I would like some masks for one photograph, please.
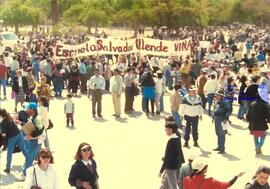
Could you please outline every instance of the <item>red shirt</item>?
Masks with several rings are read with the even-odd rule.
[[[194,176],[193,175],[192,180],[189,176],[184,178],[183,187],[185,189],[226,189],[230,187],[230,184],[226,182],[221,182],[216,180],[212,178],[205,178],[205,176],[201,175],[196,175],[198,176]]]
[[[4,64],[0,64],[0,80],[6,80],[7,78],[7,68]]]

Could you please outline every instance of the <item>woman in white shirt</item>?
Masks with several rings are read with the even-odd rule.
[[[40,137],[40,139],[39,143],[43,143],[44,140],[44,144],[46,148],[50,149],[48,135],[47,131],[49,124],[49,123],[48,105],[49,105],[47,98],[45,96],[41,96],[38,101],[39,105],[38,110],[38,114],[41,118],[42,125],[44,126],[44,130],[42,136],[44,137]]]
[[[38,164],[35,166],[28,168],[26,172],[26,176],[25,185],[24,189],[31,189],[32,186],[37,186],[43,189],[59,189],[57,175],[55,171],[50,164],[54,163],[53,157],[50,151],[46,149],[41,149],[38,155]]]

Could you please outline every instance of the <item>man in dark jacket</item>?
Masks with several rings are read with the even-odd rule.
[[[166,130],[166,133],[169,137],[169,139],[166,147],[164,160],[160,171],[160,177],[164,171],[165,169],[165,174],[163,178],[161,189],[167,188],[169,186],[170,189],[178,189],[177,177],[178,171],[181,165],[184,161],[183,153],[181,148],[181,144],[179,138],[176,134],[178,128],[176,124],[172,122],[168,122],[165,126]]]

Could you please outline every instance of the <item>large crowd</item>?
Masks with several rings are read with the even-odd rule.
[[[7,99],[6,86],[10,85],[12,89],[11,97],[14,101],[15,118],[4,109],[0,109],[1,127],[1,144],[7,151],[7,163],[4,172],[10,173],[13,152],[19,148],[25,158],[21,180],[25,180],[26,189],[33,187],[33,183],[41,188],[54,189],[59,188],[56,173],[50,165],[53,161],[47,130],[54,126],[49,116],[50,101],[65,97],[67,100],[64,107],[67,127],[75,127],[75,122],[73,117],[76,104],[71,100],[75,96],[86,95],[92,100],[92,118],[102,118],[102,94],[111,92],[114,109],[114,115],[117,119],[122,116],[122,111],[126,114],[133,114],[134,110],[133,101],[142,93],[141,107],[146,116],[159,116],[164,110],[164,103],[169,103],[171,115],[167,118],[165,123],[166,133],[169,137],[160,173],[163,177],[161,188],[181,189],[229,188],[245,173],[240,173],[228,182],[220,182],[212,178],[208,180],[205,176],[208,165],[197,157],[188,157],[188,163],[184,164],[185,160],[182,147],[189,148],[190,135],[192,135],[194,147],[199,147],[199,137],[198,126],[204,112],[211,116],[214,122],[217,139],[217,145],[213,150],[221,154],[226,153],[225,144],[228,126],[231,122],[233,103],[239,103],[237,118],[249,123],[250,134],[254,139],[255,154],[260,157],[263,153],[262,149],[270,120],[270,109],[268,95],[270,91],[270,31],[268,26],[250,26],[246,28],[237,25],[228,27],[211,27],[207,29],[195,28],[182,28],[174,31],[162,28],[154,30],[152,37],[162,39],[181,39],[192,37],[192,46],[190,56],[168,57],[136,54],[118,55],[106,55],[92,56],[59,60],[54,60],[53,53],[53,48],[58,41],[70,44],[76,44],[86,41],[88,37],[83,34],[76,37],[65,36],[61,38],[52,38],[42,35],[30,36],[28,41],[24,43],[18,41],[11,52],[8,48],[0,58],[0,98]],[[70,171],[68,182],[77,188],[98,189],[98,176],[94,154],[89,143],[80,143],[75,156],[75,162]],[[267,182],[270,174],[270,167],[260,166],[253,180],[246,185],[245,189],[260,188],[270,188]],[[166,102],[162,99],[165,93],[170,93],[170,101]],[[122,92],[125,96],[124,110],[121,110]],[[182,135],[178,131],[183,131],[184,145],[180,145]],[[200,41],[206,42],[207,46],[201,45]],[[67,91],[67,96],[63,96],[63,90]],[[36,159],[37,165],[31,166]],[[46,149],[42,148],[43,142]]]

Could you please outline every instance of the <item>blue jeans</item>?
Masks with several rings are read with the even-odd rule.
[[[110,80],[105,80],[105,90],[108,91],[110,90]]]
[[[24,143],[24,139],[22,134],[21,132],[15,136],[8,139],[7,150],[7,159],[6,168],[9,169],[10,169],[12,160],[12,156],[14,151],[15,146],[18,145],[19,148],[22,152],[25,157],[27,156],[27,150],[25,148]]]
[[[16,75],[16,71],[12,71],[10,72],[11,78],[11,84],[13,84],[14,79]]]
[[[263,146],[265,139],[266,136],[260,137],[255,137],[254,135],[254,141],[256,149],[257,148],[261,148]]]
[[[224,151],[225,149],[225,132],[222,127],[222,123],[224,119],[223,117],[216,117],[214,118],[215,124],[215,131],[218,138],[218,147],[220,151]]]
[[[56,84],[55,87],[55,95],[57,96],[61,96],[62,94],[62,90],[63,84]]]
[[[196,142],[198,141],[198,122],[199,116],[192,117],[188,116],[185,115],[184,118],[186,121],[186,125],[185,132],[184,136],[185,142],[188,142],[190,138],[191,126],[192,128],[192,133],[193,141]]]
[[[28,153],[26,157],[26,162],[24,166],[23,173],[25,176],[26,174],[26,170],[30,167],[31,167],[33,162],[37,156],[41,146],[40,143],[39,145],[37,139],[32,139],[34,140],[26,141],[26,144]]]
[[[207,95],[208,107],[208,113],[210,116],[211,112],[211,106],[212,106],[215,94],[213,93]]]
[[[176,111],[172,111],[172,115],[174,119],[176,124],[177,124],[178,127],[180,127],[181,122],[181,118],[178,112]]]
[[[3,87],[4,95],[6,98],[6,88],[7,80],[0,80],[0,92],[1,90],[1,84]]]
[[[246,113],[248,108],[247,103],[247,101],[242,101],[242,104],[240,104],[238,113],[237,117],[240,118],[244,118],[244,116]]]

